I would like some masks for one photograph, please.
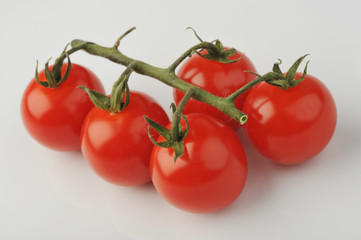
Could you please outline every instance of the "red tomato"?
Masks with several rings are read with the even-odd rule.
[[[149,165],[150,157],[153,145],[148,136],[148,123],[144,120],[144,115],[165,126],[169,121],[167,114],[155,100],[148,96],[142,93],[132,91],[130,95],[130,103],[124,110],[117,114],[113,114],[95,107],[90,111],[84,122],[81,138],[81,148],[84,155],[90,165],[97,174],[105,180],[117,185],[128,186],[140,185],[150,181]]]
[[[54,89],[41,86],[36,82],[35,78],[31,80],[24,93],[21,104],[21,112],[23,122],[27,130],[33,138],[43,145],[51,149],[61,151],[72,151],[80,149],[80,134],[83,121],[87,114],[93,106],[93,105],[86,93],[82,90],[76,87],[83,85],[100,92],[104,92],[103,86],[99,79],[89,70],[77,64],[72,64],[70,74],[66,81],[60,84],[60,86]],[[46,81],[44,71],[39,73],[39,81]],[[64,63],[62,67],[62,74],[64,74],[68,64]]]
[[[284,90],[266,83],[262,83],[258,85],[251,91],[246,100],[244,107],[244,111],[249,117],[248,122],[244,125],[247,136],[258,151],[266,157],[276,162],[284,164],[296,164],[312,158],[323,150],[330,140],[333,135],[336,125],[337,116],[335,103],[331,94],[324,84],[316,78],[308,74],[305,79],[295,87]],[[303,73],[296,73],[296,79],[300,78]]]
[[[218,119],[206,114],[200,113],[186,114],[190,127],[189,132],[184,141],[185,147],[185,151],[183,155],[174,162],[174,150],[171,148],[163,148],[155,146],[152,153],[150,165],[151,177],[156,190],[169,202],[175,206],[183,210],[196,213],[204,213],[213,212],[224,208],[233,202],[241,192],[244,186],[247,175],[247,163],[245,154],[241,143],[233,129]],[[159,137],[158,141],[164,141],[163,137]]]
[[[185,81],[197,86],[215,95],[222,97],[226,97],[246,84],[256,78],[256,76],[244,71],[249,71],[256,72],[256,70],[252,63],[247,56],[244,55],[241,60],[233,63],[222,63],[206,59],[201,57],[197,54],[195,54],[185,61],[180,68],[177,74],[177,76]],[[240,123],[225,114],[214,107],[199,101],[190,98],[185,107],[183,113],[201,112],[210,114],[222,120],[231,126],[232,128],[237,129],[241,127]],[[235,104],[237,108],[242,109],[248,91],[236,99]],[[176,104],[178,105],[185,93],[175,89],[173,93]],[[243,55],[239,52],[238,52],[229,59],[237,59]]]

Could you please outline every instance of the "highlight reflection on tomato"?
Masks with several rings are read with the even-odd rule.
[[[257,150],[266,157],[276,162],[284,164],[296,164],[307,160],[315,156],[323,150],[331,139],[335,129],[337,116],[336,107],[334,100],[331,94],[324,84],[320,80],[308,74],[305,79],[295,87],[284,90],[266,83],[261,83],[252,90],[248,96],[243,110],[249,117],[248,122],[244,125],[245,131],[248,137]],[[300,78],[302,74],[297,72],[296,79]]]
[[[125,109],[118,113],[114,114],[104,110],[101,110],[95,107],[90,111],[84,122],[81,138],[81,148],[84,156],[94,171],[103,179],[114,184],[124,186],[134,186],[143,184],[150,181],[149,165],[150,157],[153,145],[149,138],[147,133],[148,125],[144,118],[144,115],[148,116],[161,124],[166,125],[169,121],[167,114],[155,100],[149,96],[139,92],[131,91],[129,104]]]
[[[247,173],[247,163],[245,154],[241,143],[233,129],[218,119],[206,114],[198,113],[186,115],[190,126],[189,133],[184,141],[185,147],[185,151],[183,155],[174,162],[174,150],[171,148],[162,148],[155,146],[152,153],[150,166],[152,181],[157,191],[169,202],[175,206],[186,211],[197,213],[204,213],[213,212],[224,208],[233,202],[238,196],[242,190],[246,181]],[[162,141],[164,140],[161,136],[158,140]]]

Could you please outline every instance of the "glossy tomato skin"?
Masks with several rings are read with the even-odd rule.
[[[134,186],[143,184],[150,181],[149,165],[150,157],[153,145],[148,136],[148,125],[144,118],[144,115],[159,123],[164,125],[168,124],[169,120],[168,116],[158,103],[154,99],[143,93],[132,91],[130,97],[130,103],[122,112],[115,114],[94,107],[89,113],[84,122],[81,138],[81,148],[84,156],[94,171],[103,179],[111,183],[122,186]]]
[[[335,102],[330,92],[322,82],[313,76],[307,75],[305,79],[296,87],[284,90],[266,83],[262,83],[255,87],[247,97],[244,108],[244,112],[248,115],[249,119],[244,126],[246,134],[254,146],[261,154],[275,162],[288,165],[301,163],[315,156],[324,149],[332,137],[336,126],[337,115]],[[301,77],[302,73],[296,73],[296,79]]]
[[[105,92],[102,84],[95,74],[88,69],[82,66],[72,63],[69,77],[55,89],[44,87],[37,83],[34,77],[29,83],[23,95],[21,105],[21,111],[22,119],[26,129],[34,139],[46,147],[58,151],[74,151],[80,149],[80,134],[83,121],[87,114],[93,106],[93,104],[85,92],[77,87],[82,85],[103,93]],[[39,73],[39,81],[46,81],[44,71]],[[64,63],[62,67],[62,74],[64,74],[68,63]]]
[[[245,54],[240,61],[232,63],[221,63],[216,61],[208,60],[199,56],[198,54],[195,54],[186,60],[180,67],[179,71],[177,72],[177,76],[187,82],[197,86],[215,95],[222,97],[226,97],[246,84],[256,78],[256,76],[244,71],[249,71],[256,72],[256,70],[249,58]],[[210,114],[220,119],[230,125],[232,128],[237,129],[242,126],[235,120],[226,115],[214,107],[199,101],[192,99],[190,99],[187,103],[184,109],[183,113],[191,113],[198,112]],[[235,104],[237,108],[242,109],[248,91],[236,99]],[[174,89],[173,95],[177,106],[185,94],[180,91],[175,89]],[[235,55],[229,58],[231,59],[237,59],[243,55],[238,51]]]
[[[185,151],[183,155],[174,162],[174,150],[171,148],[162,148],[155,146],[152,153],[150,165],[151,177],[156,190],[170,203],[176,207],[188,212],[199,213],[207,213],[221,210],[233,202],[241,192],[245,184],[247,176],[247,163],[245,154],[241,143],[233,129],[220,120],[212,116],[201,113],[186,114],[190,127],[189,133],[184,141],[185,145]],[[161,136],[158,140],[162,141],[164,140]]]

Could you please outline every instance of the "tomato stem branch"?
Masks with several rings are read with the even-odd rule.
[[[113,47],[113,48],[117,49],[119,46],[121,40],[130,33],[137,28],[133,27],[127,31],[118,38]]]
[[[218,51],[218,50],[215,45],[212,44],[208,42],[202,42],[192,47],[185,52],[168,67],[169,71],[173,71],[174,72],[179,65],[188,57],[189,57],[198,50],[201,49],[211,49],[214,51]]]
[[[172,121],[172,125],[171,129],[172,133],[172,136],[176,138],[176,139],[173,140],[177,141],[179,138],[180,134],[182,131],[182,127],[180,124],[180,123],[182,116],[182,112],[188,100],[190,99],[194,92],[193,88],[189,88],[184,96],[180,102],[178,106],[173,114]]]
[[[176,76],[174,69],[193,52],[199,49],[211,49],[214,51],[218,51],[214,44],[206,42],[200,43],[189,49],[168,68],[159,68],[138,60],[133,59],[121,53],[117,48],[111,47],[104,47],[93,43],[80,40],[73,40],[70,45],[77,48],[80,47],[89,54],[102,57],[124,66],[129,66],[132,62],[132,70],[139,74],[148,76],[158,80],[185,93],[191,88],[193,88],[192,98],[201,101],[218,109],[242,124],[247,120],[247,115],[235,107],[234,103],[229,101],[229,99],[214,95],[202,89],[184,81]]]
[[[235,99],[248,90],[263,81],[268,82],[272,80],[277,79],[283,78],[283,75],[278,73],[272,72],[267,73],[267,74],[260,76],[242,87],[227,97],[227,98],[230,102],[234,102],[235,100]]]
[[[118,80],[114,83],[111,94],[110,99],[110,112],[113,113],[118,113],[124,110],[125,107],[129,104],[130,100],[130,92],[128,84],[128,80],[130,76],[133,71],[132,68],[132,64],[130,64],[121,75]]]

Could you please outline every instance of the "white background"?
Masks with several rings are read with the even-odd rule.
[[[192,1],[188,0],[174,1],[69,1],[8,1],[0,0],[0,114],[0,240],[37,239],[88,239],[262,239],[361,239],[361,156],[360,125],[361,51],[360,4],[359,0],[328,1],[306,0],[283,1],[277,0]],[[195,28],[203,39],[210,41],[219,38],[225,45],[234,47],[244,52],[250,57],[260,73],[265,73],[271,70],[273,63],[279,58],[283,60],[282,69],[286,70],[298,57],[310,52],[309,73],[318,77],[328,86],[335,98],[338,110],[338,124],[334,137],[326,149],[318,156],[308,162],[297,166],[287,167],[270,163],[256,153],[242,135],[249,162],[249,177],[244,191],[234,203],[223,211],[212,214],[200,215],[190,214],[176,209],[163,200],[150,184],[134,188],[124,188],[111,185],[98,178],[90,169],[80,153],[61,153],[48,150],[32,140],[22,125],[19,112],[21,95],[34,74],[36,59],[42,66],[49,57],[56,58],[68,42],[76,38],[92,41],[110,47],[117,37],[132,26],[138,28],[121,42],[120,50],[131,57],[162,67],[167,66],[184,51],[198,42],[192,32],[184,29],[189,26]],[[72,55],[72,60],[90,68],[100,77],[108,91],[124,68],[101,58],[80,52]],[[171,89],[155,80],[132,74],[131,88],[146,91],[157,99],[167,110],[172,98]]]

